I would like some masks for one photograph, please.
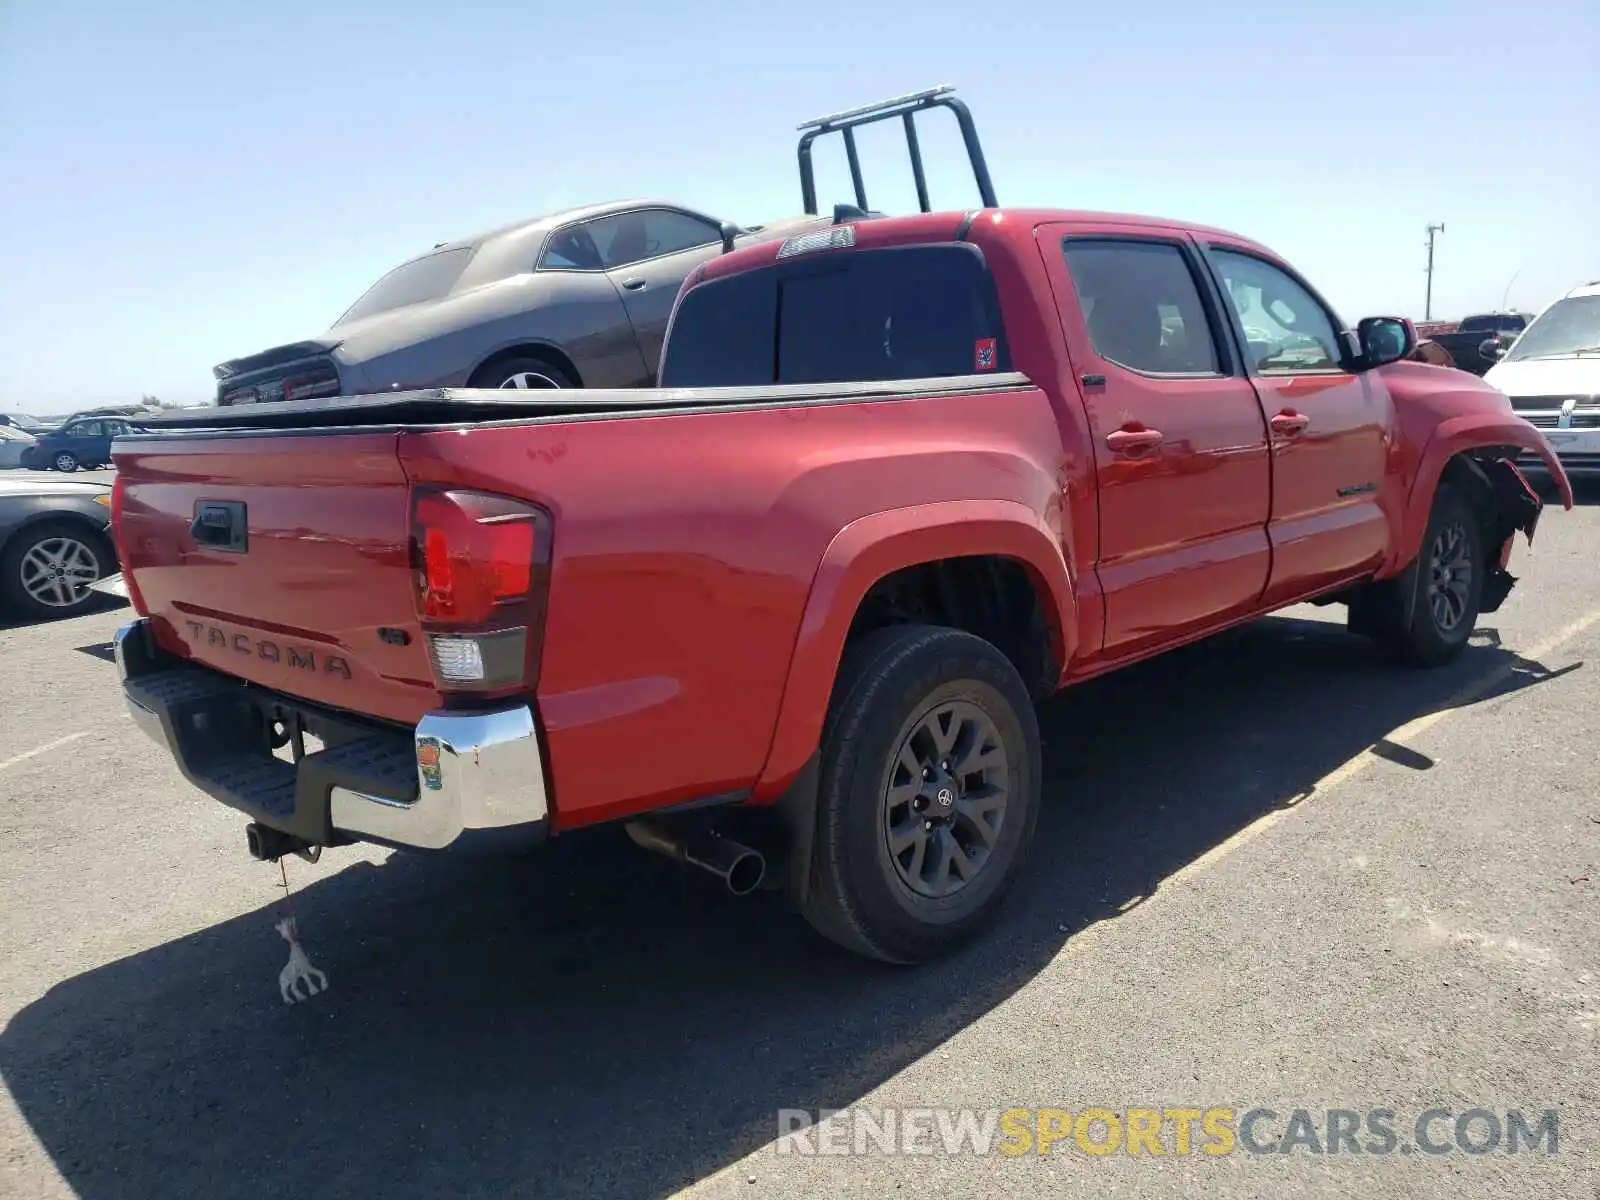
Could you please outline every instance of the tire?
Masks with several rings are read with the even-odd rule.
[[[521,356],[500,361],[482,369],[475,377],[474,386],[485,388],[546,388],[569,389],[579,386],[565,371],[545,359],[532,356]]]
[[[1037,720],[1027,688],[1014,666],[992,644],[960,630],[905,624],[875,631],[846,650],[825,724],[819,778],[816,836],[804,916],[820,933],[857,954],[902,965],[927,960],[953,950],[993,918],[1025,865],[1038,816],[1042,756]],[[943,772],[933,751],[940,737],[948,739],[952,772]],[[912,776],[905,762],[926,762],[934,777]],[[988,759],[988,767],[961,774],[961,760],[973,765]],[[993,800],[1003,787],[998,821]],[[957,863],[976,863],[969,876]]]
[[[86,526],[72,521],[45,521],[16,531],[0,553],[0,603],[11,612],[33,619],[72,616],[88,611],[100,598],[88,585],[115,572],[115,556],[103,537]],[[58,568],[66,573],[51,580],[48,572]]]
[[[62,451],[54,455],[51,461],[51,465],[54,470],[65,473],[75,472],[80,465],[74,453]]]
[[[1475,512],[1463,492],[1448,482],[1441,482],[1436,493],[1417,558],[1388,588],[1374,592],[1369,602],[1379,609],[1366,615],[1374,632],[1396,663],[1415,667],[1439,667],[1455,659],[1466,646],[1479,616],[1485,568],[1482,531]]]

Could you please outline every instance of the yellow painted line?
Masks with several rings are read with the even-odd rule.
[[[1600,620],[1600,610],[1595,610],[1567,625],[1523,653],[1513,652],[1517,658],[1469,684],[1449,699],[1441,708],[1413,719],[1394,730],[1382,740],[1392,743],[1402,743],[1408,738],[1417,736],[1490,692],[1512,674],[1521,662],[1538,661],[1578,636]],[[1162,887],[1207,869],[1239,847],[1259,836],[1311,798],[1326,793],[1357,775],[1379,759],[1369,746],[1340,765],[1284,805],[1265,814],[1165,878]]]
[[[4,770],[64,746],[88,736],[91,731],[81,731],[63,737],[37,747],[14,757],[0,761],[0,771]]]

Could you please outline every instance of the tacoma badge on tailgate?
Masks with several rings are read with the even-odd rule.
[[[319,652],[312,648],[255,638],[243,633],[229,633],[220,627],[192,619],[184,621],[191,644],[223,649],[231,649],[237,653],[255,657],[266,663],[338,677],[349,680],[352,676],[347,660],[342,656]]]

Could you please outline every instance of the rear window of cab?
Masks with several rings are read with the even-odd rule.
[[[659,375],[660,387],[725,387],[815,383],[872,382],[979,374],[1011,370],[994,284],[980,249],[966,243],[951,243],[846,251],[828,251],[705,282],[686,292],[672,321]]]

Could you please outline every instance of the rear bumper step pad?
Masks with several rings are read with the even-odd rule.
[[[433,849],[447,847],[465,830],[515,827],[542,828],[549,817],[543,765],[531,708],[521,703],[486,710],[429,712],[413,730],[361,723],[164,654],[141,619],[119,628],[113,644],[129,714],[145,733],[170,752],[184,778],[207,795],[269,827],[319,846],[357,840]],[[273,755],[270,738],[274,723],[315,736],[327,746],[289,763]]]

